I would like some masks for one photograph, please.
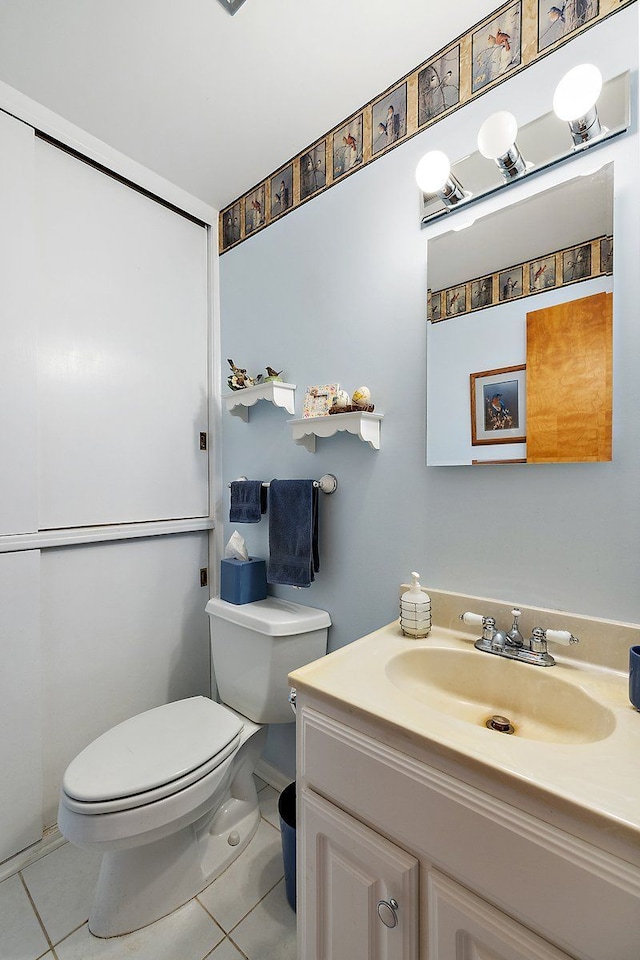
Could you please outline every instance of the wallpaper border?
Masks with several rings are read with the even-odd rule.
[[[426,60],[288,161],[222,210],[218,218],[219,250],[222,255],[418,134],[564,45],[610,16],[631,5],[636,0],[587,0],[578,26],[571,25],[570,0],[565,5],[565,20],[552,20],[544,11],[552,0],[508,0],[489,15],[449,42]]]

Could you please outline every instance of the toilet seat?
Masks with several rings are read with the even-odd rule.
[[[240,718],[220,704],[203,697],[194,697],[158,707],[127,720],[108,731],[83,750],[67,768],[62,787],[65,805],[71,810],[85,814],[101,814],[131,809],[172,796],[211,773],[236,751],[241,738],[243,724]]]

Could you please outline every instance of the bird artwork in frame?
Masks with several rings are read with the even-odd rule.
[[[526,364],[478,372],[470,374],[471,424],[472,445],[504,443],[521,443],[526,441]]]

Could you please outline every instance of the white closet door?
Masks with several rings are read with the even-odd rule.
[[[42,837],[42,750],[41,677],[39,622],[39,587],[40,555],[38,551],[0,554],[0,654],[3,660],[0,675],[0,770],[0,863]]]
[[[208,515],[207,454],[199,449],[199,432],[207,430],[207,236],[205,228],[39,138],[36,142],[36,213],[38,232],[38,272],[41,284],[38,323],[39,347],[39,525],[42,529]]]
[[[34,132],[31,128],[0,111],[0,474],[0,535],[27,533],[37,530],[36,499],[37,415],[35,385],[35,350],[33,292],[37,277],[33,253],[33,208]]]
[[[56,821],[59,790],[66,765],[92,740],[117,723],[147,709],[181,698],[210,694],[209,618],[205,611],[209,591],[200,586],[200,568],[207,567],[208,537],[206,531],[186,534],[49,549],[42,554],[41,612],[44,682],[44,816],[46,826]]]

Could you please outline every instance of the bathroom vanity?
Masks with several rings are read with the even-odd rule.
[[[508,620],[507,604],[431,591],[436,624],[426,641],[404,638],[396,622],[294,673],[289,678],[298,691],[298,960],[472,960],[604,960],[637,960],[640,950],[640,716],[629,704],[624,666],[629,645],[637,641],[638,627],[523,608],[523,625],[567,629],[582,639],[580,656],[572,649],[551,668],[512,662],[474,649],[475,634],[455,619],[465,609]],[[487,729],[483,720],[497,712],[511,715],[514,736]]]

